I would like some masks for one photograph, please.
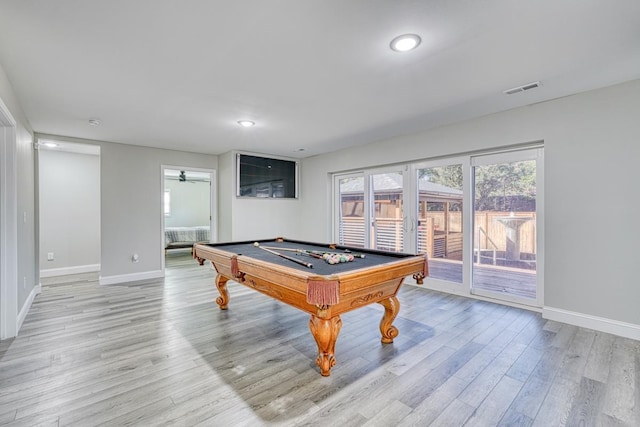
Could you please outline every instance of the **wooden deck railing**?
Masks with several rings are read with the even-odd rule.
[[[462,243],[461,212],[450,212],[448,227],[448,233],[444,229],[444,219],[443,212],[428,212],[426,218],[420,218],[418,227],[418,250],[421,254],[425,252],[431,257],[459,257],[462,252]],[[478,237],[473,246],[480,249],[487,249],[501,251],[506,251],[506,229],[496,218],[510,216],[510,212],[477,212],[475,218],[475,226],[474,235]],[[371,229],[371,234],[376,239],[375,246],[383,250],[396,251],[403,251],[403,221],[399,218],[376,218],[375,227]],[[342,244],[359,247],[364,247],[365,226],[363,217],[343,217],[340,226],[340,239]],[[520,230],[520,252],[536,254],[536,247],[535,212],[515,213],[515,216],[534,218],[523,225]]]

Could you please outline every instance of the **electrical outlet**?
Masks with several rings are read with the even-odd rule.
[[[131,260],[132,263],[138,263],[139,261],[139,255],[136,253],[132,255]]]
[[[48,252],[47,255],[47,261],[53,261],[54,259],[54,253],[52,252]]]

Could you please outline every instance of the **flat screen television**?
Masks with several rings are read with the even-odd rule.
[[[298,165],[295,161],[263,157],[237,153],[237,191],[236,196],[241,197],[274,198],[297,198]]]

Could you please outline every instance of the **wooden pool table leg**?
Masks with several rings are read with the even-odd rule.
[[[337,363],[334,355],[335,349],[335,344],[342,325],[340,316],[335,316],[328,319],[319,318],[312,314],[309,324],[309,327],[318,347],[318,354],[316,362],[320,369],[321,376],[329,376],[331,368]]]
[[[392,325],[393,322],[399,312],[400,306],[399,300],[394,296],[387,299],[377,302],[383,306],[384,306],[385,310],[383,317],[380,323],[380,331],[382,335],[381,343],[392,343],[395,337],[397,337],[399,333],[398,329]]]
[[[216,299],[216,303],[218,304],[220,309],[225,310],[228,308],[229,298],[229,294],[226,286],[228,278],[220,274],[218,274],[215,281],[216,286],[221,296]]]

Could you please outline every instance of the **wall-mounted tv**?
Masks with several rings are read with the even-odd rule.
[[[236,196],[241,197],[274,198],[297,198],[298,165],[295,161],[263,157],[237,153],[237,191]]]

